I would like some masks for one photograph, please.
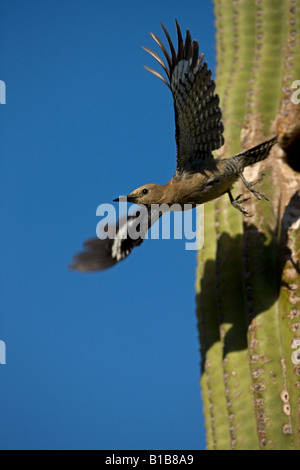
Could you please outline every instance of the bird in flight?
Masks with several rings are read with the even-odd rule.
[[[179,25],[175,19],[177,35],[177,52],[165,27],[161,24],[169,45],[170,54],[156,34],[149,33],[165,55],[165,63],[158,54],[147,48],[143,47],[162,67],[167,77],[146,66],[145,68],[165,83],[170,89],[173,95],[175,116],[175,136],[177,149],[175,174],[166,185],[146,184],[132,191],[127,197],[127,201],[147,208],[142,217],[139,211],[118,221],[113,238],[100,239],[96,238],[84,242],[84,250],[74,256],[70,268],[80,271],[95,271],[109,268],[127,257],[134,247],[142,243],[150,226],[159,219],[163,212],[156,206],[170,207],[176,203],[183,211],[186,205],[194,207],[217,198],[227,193],[233,206],[246,216],[250,216],[242,205],[248,199],[234,198],[231,192],[233,184],[240,178],[250,192],[259,199],[267,197],[253,186],[262,180],[262,176],[253,182],[246,181],[243,175],[244,168],[255,163],[266,159],[277,138],[273,138],[230,158],[215,159],[211,152],[220,148],[224,143],[222,117],[218,96],[215,92],[215,84],[211,77],[212,73],[204,59],[203,53],[199,54],[198,42],[192,39],[188,29],[184,41]],[[136,237],[130,236],[134,228],[140,235]]]

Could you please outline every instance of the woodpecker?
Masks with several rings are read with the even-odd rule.
[[[127,201],[148,208],[141,219],[140,212],[118,221],[114,238],[101,239],[95,238],[84,243],[84,251],[75,255],[69,268],[81,271],[94,271],[109,268],[127,257],[134,247],[142,243],[150,226],[162,215],[163,211],[150,209],[158,205],[171,206],[177,203],[183,211],[187,204],[191,207],[213,200],[227,193],[233,206],[246,216],[250,216],[242,205],[249,198],[233,197],[231,191],[233,184],[240,178],[246,187],[256,198],[268,200],[266,196],[253,186],[263,179],[263,175],[253,182],[247,182],[243,175],[244,168],[267,158],[272,147],[277,141],[277,136],[230,158],[218,159],[213,157],[212,152],[218,149],[224,144],[222,114],[219,105],[219,97],[215,92],[215,83],[212,79],[212,73],[204,59],[204,53],[199,54],[198,41],[192,40],[189,30],[186,31],[185,41],[183,41],[181,30],[175,19],[177,35],[177,53],[165,27],[161,24],[170,48],[170,55],[157,35],[149,33],[160,48],[166,58],[166,64],[158,54],[147,48],[143,47],[161,66],[166,74],[166,78],[150,67],[143,66],[149,71],[165,83],[170,89],[173,96],[175,116],[175,137],[177,149],[175,174],[166,185],[146,184],[132,191],[127,197]],[[139,229],[139,236],[134,238],[130,236],[133,228]]]

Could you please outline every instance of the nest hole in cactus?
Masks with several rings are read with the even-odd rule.
[[[294,171],[299,172],[300,172],[300,135],[296,135],[298,136],[290,142],[287,147],[284,148],[286,155],[286,160],[289,165]]]

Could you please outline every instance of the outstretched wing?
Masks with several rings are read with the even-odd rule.
[[[141,213],[138,211],[133,215],[128,216],[119,220],[116,229],[111,226],[106,228],[105,232],[108,237],[104,239],[96,238],[88,240],[83,244],[85,250],[73,256],[73,261],[68,267],[78,271],[87,272],[108,269],[124,259],[130,254],[134,247],[140,245],[144,240],[148,230],[161,216],[162,212],[158,210],[149,210]],[[115,233],[114,237],[109,236],[110,233]]]
[[[212,157],[212,151],[222,146],[224,142],[222,121],[218,95],[214,93],[215,84],[211,77],[212,73],[208,68],[206,62],[203,63],[204,55],[199,53],[199,47],[197,41],[191,39],[190,33],[187,29],[185,41],[183,40],[180,28],[176,20],[178,51],[176,52],[167,30],[161,25],[167,38],[171,53],[171,57],[159,38],[151,32],[150,35],[160,47],[166,59],[167,65],[154,51],[144,47],[147,52],[159,62],[167,76],[167,80],[158,72],[146,66],[145,68],[163,81],[171,89],[174,101],[176,130],[175,134],[177,147],[177,165],[176,172],[178,176],[183,172],[193,172],[198,170],[205,159]]]

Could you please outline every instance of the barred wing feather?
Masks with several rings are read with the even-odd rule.
[[[117,227],[105,227],[105,232],[110,232],[115,234],[104,239],[96,238],[88,240],[83,244],[84,250],[74,256],[69,268],[79,271],[84,272],[103,270],[112,267],[127,257],[131,252],[135,246],[139,246],[144,240],[149,229],[161,216],[162,212],[158,210],[149,210],[140,216],[139,210],[133,215],[118,219]]]
[[[175,114],[175,135],[177,147],[177,162],[176,173],[179,177],[183,172],[190,172],[199,171],[205,159],[212,158],[212,151],[221,147],[224,143],[222,118],[218,95],[214,93],[215,89],[215,84],[211,77],[213,73],[208,69],[206,61],[203,63],[204,55],[199,53],[199,47],[197,41],[191,39],[190,33],[187,29],[185,41],[183,40],[180,28],[176,20],[178,49],[177,53],[166,29],[162,24],[170,49],[170,55],[161,41],[154,33],[150,34],[162,51],[166,59],[167,64],[154,52],[148,48],[144,48],[161,66],[166,74],[166,79],[158,72],[146,65],[145,68],[164,82],[171,90],[173,95]]]

